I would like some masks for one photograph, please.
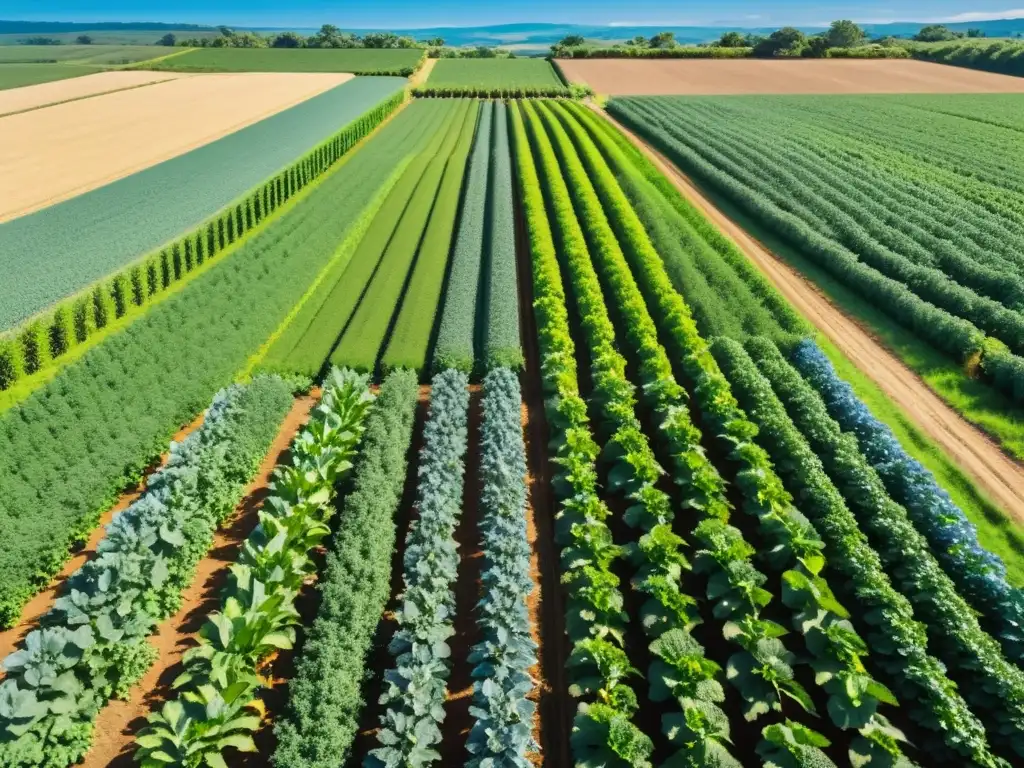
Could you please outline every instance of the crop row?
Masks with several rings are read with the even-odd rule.
[[[482,589],[477,621],[482,637],[469,654],[474,681],[473,706],[470,712],[474,720],[466,746],[471,755],[467,768],[483,768],[496,764],[516,768],[529,768],[528,754],[540,751],[531,734],[536,704],[528,698],[536,685],[528,671],[537,661],[526,600],[533,588],[530,572],[531,549],[527,534],[526,507],[526,454],[521,421],[521,393],[516,373],[499,367],[488,374],[483,383],[480,480],[481,548],[484,560],[481,576]]]
[[[403,94],[396,94],[380,104],[282,171],[240,201],[154,255],[97,285],[86,295],[65,301],[46,317],[34,321],[16,335],[0,341],[0,390],[10,389],[24,376],[36,373],[111,323],[144,305],[243,237],[303,188],[323,174],[402,103]]]
[[[4,660],[5,678],[0,685],[0,762],[6,766],[40,766],[62,768],[79,760],[91,746],[95,716],[111,697],[124,697],[154,660],[155,650],[145,641],[159,623],[178,609],[182,592],[193,579],[196,566],[213,544],[214,532],[231,514],[257,469],[293,400],[281,379],[262,377],[245,386],[234,385],[216,395],[201,427],[181,443],[172,443],[168,464],[151,477],[144,495],[113,520],[97,547],[97,555],[69,578],[65,590],[18,650]]]
[[[961,362],[997,349],[990,376],[1010,396],[1024,389],[1015,376],[1024,371],[1013,352],[1024,350],[1024,321],[1014,305],[1004,306],[969,284],[999,296],[1003,283],[989,267],[947,245],[930,249],[910,236],[902,214],[894,219],[894,211],[907,210],[907,203],[897,204],[894,197],[881,206],[876,202],[886,187],[876,185],[868,192],[859,192],[855,181],[835,170],[824,182],[815,169],[837,166],[827,159],[809,167],[805,149],[790,150],[788,141],[771,139],[774,124],[763,128],[759,117],[721,122],[722,116],[697,105],[690,110],[670,101],[628,99],[611,102],[609,111],[652,140],[681,166],[729,197],[750,214],[784,237],[838,279],[929,343]],[[1010,345],[1009,352],[985,344],[985,333]],[[937,236],[918,226],[918,240],[935,245]],[[779,120],[784,132],[795,131],[791,123]],[[815,139],[826,150],[834,139]]]
[[[428,85],[414,87],[411,92],[415,98],[464,98],[497,99],[554,98],[581,99],[592,94],[592,90],[585,86],[576,85],[524,86],[448,85]]]
[[[401,498],[411,444],[418,392],[417,376],[411,371],[394,371],[384,381],[366,422],[350,489],[342,494],[337,516],[341,520],[328,547],[328,557],[319,587],[320,601],[317,614],[302,644],[295,675],[289,684],[288,710],[275,724],[277,744],[272,761],[280,768],[335,768],[350,752],[363,704],[361,686],[367,673],[367,658],[390,592],[391,564],[396,538],[395,519]]]
[[[348,289],[359,298],[351,316],[346,322],[329,360],[336,365],[344,365],[365,371],[374,371],[387,342],[393,316],[403,309],[404,301],[410,295],[405,290],[414,263],[420,263],[417,256],[445,171],[457,146],[461,147],[459,157],[464,158],[476,119],[476,108],[471,102],[463,100],[452,104],[444,113],[440,124],[417,159],[411,163],[405,177],[399,181],[399,187],[408,187],[408,200],[401,210],[400,216],[376,263],[371,278],[361,292],[357,283],[348,283]],[[439,253],[423,254],[428,262],[433,257],[447,260],[448,242]],[[418,322],[432,326],[435,306],[426,307],[429,317],[420,317]],[[386,210],[381,213],[389,224],[392,213]]]
[[[808,535],[818,536],[812,528],[799,536],[799,526],[795,524],[789,497],[771,468],[768,456],[753,440],[757,430],[745,417],[730,393],[729,383],[718,368],[679,294],[673,289],[658,255],[643,238],[643,230],[637,221],[630,222],[627,206],[615,204],[615,187],[609,183],[597,185],[606,203],[605,208],[617,229],[627,257],[643,292],[654,312],[664,336],[669,342],[693,391],[709,432],[718,435],[740,469],[736,482],[747,501],[747,509],[761,519],[763,525],[781,524],[796,541],[802,540],[806,547]],[[955,697],[948,701],[937,700],[934,714],[949,722],[959,720],[965,723],[968,736],[982,731],[964,705]],[[603,181],[603,175],[597,164],[589,166],[593,176]],[[958,743],[963,740],[963,733],[954,733],[951,738]],[[597,156],[584,150],[582,155],[593,162]],[[974,749],[969,750],[976,755],[984,753],[983,748]],[[1013,683],[1008,683],[1004,691],[1013,691]],[[637,327],[637,323],[631,320],[629,327]],[[639,341],[634,341],[632,346],[640,348]]]
[[[323,383],[323,394],[309,421],[290,446],[291,464],[276,468],[270,482],[270,493],[259,513],[259,524],[244,542],[223,594],[223,609],[208,616],[200,632],[198,645],[185,653],[183,671],[172,685],[179,694],[148,717],[149,725],[138,734],[135,758],[144,765],[223,765],[224,750],[256,751],[251,735],[261,726],[255,695],[265,683],[260,673],[264,664],[280,650],[292,648],[300,620],[296,606],[299,590],[316,568],[312,552],[330,533],[331,504],[338,482],[350,469],[372,400],[367,379],[351,372],[334,370]]]
[[[172,434],[198,414],[217,390],[226,385],[286,316],[329,259],[366,199],[392,172],[399,158],[371,151],[372,143],[290,209],[241,245],[232,258],[215,264],[203,275],[68,366],[21,403],[0,415],[0,455],[21,457],[19,461],[0,464],[0,531],[6,544],[0,551],[0,623],[12,625],[26,599],[59,570],[71,545],[88,537],[99,516],[127,485],[135,483]],[[218,317],[217,334],[210,335],[210,317]]]
[[[441,758],[435,747],[440,743],[451,651],[447,641],[455,633],[452,625],[455,609],[454,586],[457,576],[459,557],[454,534],[461,515],[468,433],[469,382],[464,373],[452,370],[439,373],[433,379],[430,413],[423,434],[423,443],[418,470],[417,516],[408,533],[403,560],[403,589],[400,608],[395,615],[397,626],[388,648],[396,666],[386,671],[380,703],[386,706],[376,738],[381,746],[370,751],[363,764],[369,768],[400,765],[416,768],[433,764]]]
[[[724,493],[724,481],[703,454],[699,432],[688,418],[683,390],[675,383],[667,357],[658,343],[655,328],[595,193],[575,152],[579,148],[600,190],[600,195],[630,254],[657,258],[622,195],[606,183],[608,170],[595,161],[596,149],[583,142],[574,149],[565,133],[551,119],[547,120],[593,245],[591,250],[620,317],[629,348],[635,350],[644,399],[658,420],[658,430],[674,459],[677,482],[684,484],[689,503],[705,517],[693,534],[707,549],[697,558],[698,571],[710,573],[708,597],[719,601],[715,618],[733,620],[742,631],[725,630],[725,637],[744,649],[730,658],[731,683],[741,691],[749,720],[778,707],[777,697],[787,695],[813,711],[811,696],[792,678],[779,681],[775,690],[758,682],[762,666],[768,662],[764,640],[778,637],[779,627],[758,617],[772,595],[759,587],[754,598],[739,592],[723,599],[723,594],[739,588],[738,571],[764,585],[767,578],[753,567],[750,549],[737,529],[728,526],[729,506]],[[729,403],[721,394],[721,383],[709,378],[694,387],[705,417],[714,418],[714,433],[726,435],[733,460],[740,465],[738,484],[747,500],[746,511],[759,520],[763,533],[774,547],[773,568],[781,574],[786,605],[799,615],[816,615],[821,623],[817,627],[797,619],[794,626],[806,636],[816,670],[830,669],[834,675],[817,678],[829,697],[828,709],[837,728],[859,728],[867,738],[854,743],[855,750],[869,754],[880,747],[871,739],[881,728],[891,730],[884,718],[874,712],[880,703],[896,703],[890,693],[862,671],[861,663],[827,642],[817,642],[833,626],[843,626],[856,638],[846,621],[848,614],[834,600],[820,572],[825,563],[818,553],[820,541],[782,493],[767,458],[745,433],[743,413],[721,412]],[[653,458],[643,459],[634,440],[628,462],[635,469],[646,465],[650,483],[658,476]],[[854,680],[866,691],[870,706],[852,697],[839,680]],[[796,659],[777,638],[775,663],[789,669]],[[648,546],[670,542],[671,534],[653,535],[662,519],[649,520]],[[579,278],[592,284],[599,299],[598,277],[592,272]],[[566,118],[565,125],[578,141],[583,133]],[[652,498],[651,491],[632,490],[632,499]],[[602,310],[594,303],[580,309],[583,315]],[[645,516],[626,521],[644,524]],[[653,562],[664,562],[664,553]]]

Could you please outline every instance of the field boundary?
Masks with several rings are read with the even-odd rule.
[[[118,87],[103,91],[69,98],[16,110],[0,113],[0,118],[10,117],[48,108],[113,94],[157,85],[189,76],[185,74],[177,77]],[[103,74],[101,72],[92,74]]]
[[[592,109],[614,125],[664,173],[685,197],[722,230],[798,311],[851,362],[889,397],[905,416],[943,450],[945,455],[983,490],[1013,520],[1024,524],[1024,468],[1007,456],[994,441],[959,415],[928,387],[926,383],[856,321],[841,311],[812,283],[758,242],[714,205],[684,174],[662,155],[608,114],[592,105]]]

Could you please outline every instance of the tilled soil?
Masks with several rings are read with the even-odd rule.
[[[179,73],[121,70],[95,73],[90,75],[0,91],[0,117],[39,108],[46,106],[100,95],[188,76]]]
[[[608,95],[851,94],[952,93],[1024,93],[1024,78],[913,60],[775,60],[753,59],[716,60],[710,59],[565,59],[558,62],[569,81],[588,84],[599,94]]]
[[[352,79],[352,74],[220,73],[177,78],[142,88],[133,88],[0,118],[0,222],[29,213],[96,188],[195,149],[302,102]]]
[[[920,378],[855,321],[835,306],[813,283],[768,250],[722,212],[684,175],[665,157],[644,143],[642,139],[602,111],[594,109],[618,127],[673,183],[682,194],[695,205],[739,247],[793,306],[833,343],[929,436],[1001,508],[1019,523],[1024,523],[1024,468],[1002,452],[998,445],[960,416],[934,393]]]

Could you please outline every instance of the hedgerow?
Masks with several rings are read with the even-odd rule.
[[[168,464],[149,479],[146,493],[113,520],[97,547],[97,555],[69,577],[65,590],[18,650],[3,660],[7,676],[0,685],[0,763],[6,766],[65,766],[78,761],[91,746],[94,718],[111,697],[124,698],[157,655],[146,639],[160,622],[178,610],[182,592],[194,578],[195,567],[212,545],[216,529],[230,516],[262,460],[292,402],[288,386],[278,378],[260,377],[247,386],[234,385],[218,393],[206,413],[202,426],[181,443],[172,443]]]
[[[582,762],[595,754],[615,767],[646,768],[654,748],[650,738],[631,722],[639,706],[634,689],[626,681],[640,673],[629,664],[622,647],[627,618],[619,578],[612,569],[625,551],[613,543],[607,521],[611,513],[600,496],[596,460],[601,451],[591,436],[586,403],[579,395],[574,349],[553,237],[518,102],[510,106],[519,190],[524,202],[524,216],[530,239],[535,314],[541,357],[541,380],[546,394],[545,407],[552,440],[554,472],[553,487],[559,499],[555,536],[562,549],[562,582],[567,588],[566,631],[572,644],[570,679],[588,680],[586,685],[569,689],[573,696],[582,700],[573,724],[572,749],[575,760]]]
[[[468,768],[484,768],[495,763],[514,768],[527,768],[530,764],[526,754],[540,751],[531,734],[536,706],[528,697],[536,686],[528,671],[537,661],[526,601],[534,586],[530,575],[531,549],[527,535],[526,506],[526,452],[522,434],[520,387],[516,373],[500,367],[487,374],[483,384],[481,443],[480,527],[484,562],[481,575],[482,590],[477,622],[484,638],[473,647],[469,658],[474,679],[473,724],[466,745],[472,757],[467,763]]]
[[[489,369],[500,367],[519,368],[523,362],[520,338],[514,207],[512,192],[512,174],[508,127],[507,105],[499,102],[495,105],[489,193],[486,271],[486,317],[484,339],[485,366]]]
[[[999,764],[988,748],[984,728],[967,706],[953,682],[947,677],[944,665],[929,651],[926,627],[916,616],[909,600],[895,588],[877,551],[873,549],[856,518],[826,472],[821,459],[794,425],[781,401],[742,346],[733,340],[717,339],[711,348],[743,406],[760,428],[760,435],[784,477],[786,484],[823,536],[829,565],[850,579],[845,589],[866,610],[857,612],[855,622],[865,627],[874,654],[905,705],[920,723],[945,723],[948,731],[947,743],[978,766]]]
[[[387,707],[380,720],[381,727],[376,736],[380,746],[370,751],[363,763],[369,768],[403,765],[415,768],[432,765],[441,758],[435,747],[440,743],[450,656],[449,638],[453,635],[454,591],[459,561],[454,533],[461,515],[468,427],[469,382],[465,374],[451,369],[433,377],[430,414],[423,433],[423,443],[418,470],[417,516],[409,531],[404,555],[402,605],[395,615],[397,627],[388,647],[396,666],[384,673],[385,685],[379,702]]]
[[[936,643],[936,654],[945,661],[953,678],[962,681],[965,696],[986,727],[992,743],[1007,753],[1024,754],[1024,672],[1006,660],[998,644],[980,628],[977,616],[941,568],[925,537],[916,529],[906,509],[891,498],[878,472],[866,458],[873,450],[866,440],[844,435],[825,403],[771,345],[751,342],[750,351],[799,428],[805,434],[887,565],[901,574],[901,586]],[[805,375],[829,397],[833,410],[841,403],[845,419],[864,420],[868,410],[853,397],[846,383],[827,380],[831,367],[817,349],[802,346],[793,355],[809,371]],[[914,471],[908,464],[904,471]]]
[[[916,59],[1016,76],[1024,76],[1024,43],[1018,40],[997,40],[972,39],[968,40],[956,40],[940,43],[918,43],[909,46],[909,54]]]
[[[10,389],[22,375],[39,370],[25,358],[35,334],[42,332],[48,336],[45,346],[46,361],[57,358],[112,321],[134,312],[220,252],[254,228],[303,187],[330,169],[348,150],[366,136],[403,102],[404,94],[399,92],[384,100],[241,199],[232,202],[214,217],[196,226],[195,219],[182,218],[178,230],[160,237],[178,237],[173,242],[96,286],[92,292],[95,300],[85,313],[72,336],[62,330],[80,299],[70,298],[22,332],[13,332],[0,341],[0,390]],[[42,276],[26,277],[35,283],[37,299],[26,298],[33,292],[18,290],[12,281],[11,288],[19,298],[21,309],[9,309],[6,325],[19,321],[88,282],[102,276],[106,269],[82,272],[93,260],[81,255],[70,264],[66,243],[59,258],[43,263],[40,268],[51,271],[56,263],[61,266],[59,279],[62,289],[46,289],[47,281]],[[99,248],[105,253],[107,269],[120,267],[154,245],[138,245],[117,263],[110,263],[111,242],[119,242],[115,233],[106,233]],[[77,231],[91,215],[89,211],[67,214],[68,222],[53,222],[52,227]],[[16,240],[18,227],[34,226],[31,220],[26,225],[15,221],[4,226]],[[27,273],[25,263],[10,269],[10,277]],[[43,213],[50,218],[64,215],[60,206]],[[140,184],[135,176],[117,184]],[[128,204],[106,202],[105,207],[121,208]],[[142,174],[162,172],[163,165]],[[160,210],[160,221],[167,221],[166,211]],[[12,255],[25,249],[11,246]],[[103,189],[89,195],[107,194]],[[73,200],[61,205],[79,205]],[[209,158],[199,164],[212,165]],[[177,234],[186,229],[191,230],[185,235]],[[131,199],[137,204],[137,193]]]
[[[469,374],[475,366],[476,313],[487,221],[486,216],[494,109],[494,104],[483,103],[473,146],[468,176],[465,182],[457,234],[453,247],[452,260],[432,367],[437,373],[451,367]]]
[[[635,46],[611,47],[585,46],[558,47],[556,57],[569,59],[578,58],[611,59],[627,58],[658,59],[721,59],[748,58],[752,56],[753,48],[749,47],[693,46],[681,46],[673,48],[640,48]]]
[[[416,98],[473,98],[499,100],[533,98],[554,98],[581,99],[594,94],[590,87],[579,85],[566,86],[562,85],[538,86],[487,86],[465,85],[432,86],[428,83],[424,86],[419,86],[412,89],[412,95]]]
[[[275,725],[277,744],[272,763],[279,768],[335,768],[349,755],[364,702],[362,696],[367,656],[390,593],[391,563],[396,537],[395,519],[404,485],[418,393],[417,378],[413,372],[402,370],[388,374],[368,418],[354,468],[351,490],[343,496],[338,511],[340,520],[330,545],[324,574],[319,585],[320,606],[300,651],[295,675],[289,683],[288,708]]]
[[[259,672],[271,655],[294,646],[297,626],[301,624],[296,605],[299,590],[316,568],[312,551],[331,533],[327,523],[334,511],[331,503],[338,482],[349,472],[372,400],[366,377],[334,369],[323,383],[323,394],[310,419],[290,445],[291,464],[276,467],[270,483],[270,494],[259,512],[259,523],[244,542],[223,593],[223,609],[208,616],[198,636],[199,644],[184,653],[184,670],[172,684],[178,694],[148,716],[148,725],[137,735],[135,759],[143,764],[224,765],[224,750],[257,751],[251,735],[261,726],[256,696],[265,683]]]
[[[686,487],[688,502],[703,519],[693,534],[706,548],[697,553],[696,570],[710,574],[708,597],[718,601],[715,618],[728,620],[724,636],[742,649],[730,659],[730,683],[740,691],[748,720],[780,708],[783,695],[814,713],[812,698],[791,675],[796,658],[778,638],[780,627],[759,617],[773,595],[762,587],[767,579],[752,564],[753,549],[738,530],[728,525],[729,505],[724,493],[725,483],[704,454],[699,431],[691,422],[685,404],[685,393],[675,381],[668,359],[657,338],[657,331],[605,214],[609,215],[632,258],[662,263],[596,150],[565,110],[552,106],[550,112],[542,109],[593,247],[592,252],[638,366],[644,400],[657,417],[657,427],[676,466],[676,481]],[[794,627],[802,634],[826,633],[823,626],[842,626],[848,614],[834,599],[821,572],[826,564],[818,553],[822,545],[816,533],[791,504],[763,451],[754,443],[744,415],[729,403],[728,386],[718,373],[718,382],[708,376],[694,388],[704,413],[740,468],[738,483],[747,502],[744,509],[759,520],[763,535],[772,543],[772,567],[782,573],[785,604],[794,611]],[[863,662],[844,649],[807,640],[815,669],[831,669],[837,679],[819,675],[817,682],[828,696],[828,710],[836,727],[862,730],[865,759],[880,747],[867,737],[882,727],[892,730],[884,718],[875,718],[878,705],[897,703],[890,692],[863,671]],[[648,531],[640,541],[637,561],[648,561],[633,585],[657,585],[654,595],[664,595],[664,584],[678,580],[678,572],[662,572],[668,562],[677,570],[689,567],[678,548],[683,542],[662,526],[673,518],[668,506],[642,511],[643,503],[655,500],[653,489],[635,481],[626,485],[630,498],[641,503],[627,512],[627,522]],[[647,483],[653,483],[660,472],[652,457],[643,460],[639,435],[624,447],[634,472],[646,465]],[[597,273],[581,261],[573,282],[594,285],[587,292],[600,299]],[[584,317],[606,313],[602,303],[588,301],[579,308]],[[769,685],[764,684],[766,665],[789,671]],[[859,679],[857,687],[865,693],[855,697],[838,679]],[[664,607],[649,616],[645,607],[645,627],[664,619]],[[808,615],[817,616],[823,623],[817,630],[803,620]],[[600,352],[597,359],[607,359],[612,352]]]

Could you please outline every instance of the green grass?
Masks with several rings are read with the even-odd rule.
[[[471,100],[458,100],[454,109],[450,109],[440,130],[436,132],[423,154],[427,161],[422,173],[367,288],[330,359],[332,364],[369,372],[374,371],[383,345],[386,341],[406,287],[412,267],[430,217],[446,166],[470,112]]]
[[[492,88],[508,88],[534,86],[538,87],[549,86],[559,87],[564,85],[561,81],[548,61],[540,59],[441,59],[435,65],[425,85],[429,87],[468,86]]]
[[[179,39],[206,38],[212,39],[220,36],[220,32],[216,30],[209,31],[164,29],[159,30],[133,29],[128,28],[115,30],[92,30],[86,29],[70,32],[48,33],[50,32],[30,33],[25,32],[0,34],[0,47],[24,46],[22,42],[29,37],[40,36],[59,40],[65,46],[69,47],[74,44],[79,36],[84,34],[91,37],[94,45],[115,45],[154,46],[169,31]]]
[[[34,85],[93,74],[104,70],[99,67],[71,64],[1,64],[0,69],[0,90],[15,88]]]
[[[152,64],[150,68],[169,71],[278,72],[345,72],[357,74],[410,74],[416,68],[424,52],[417,49],[273,49],[208,48],[199,49]]]
[[[148,60],[175,51],[171,48],[153,46],[89,45],[20,45],[16,46],[0,46],[0,64],[23,63],[80,63],[98,65],[122,65]]]
[[[464,123],[455,149],[447,165],[413,269],[397,321],[382,358],[382,366],[386,371],[402,367],[417,371],[422,377],[425,372],[430,341],[439,311],[441,293],[452,247],[452,239],[459,210],[460,196],[470,151],[472,147],[479,113],[479,102],[473,102],[470,113]]]

